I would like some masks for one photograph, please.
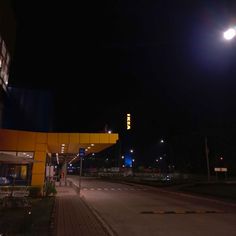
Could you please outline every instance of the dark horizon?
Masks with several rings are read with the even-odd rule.
[[[59,3],[55,4],[42,2],[34,3],[27,1],[13,1],[16,14],[17,28],[16,48],[10,78],[10,86],[38,89],[46,89],[52,92],[54,100],[53,130],[65,132],[103,132],[106,125],[114,132],[118,132],[122,137],[126,137],[126,113],[132,113],[132,127],[131,131],[134,142],[146,149],[152,143],[156,143],[162,137],[172,138],[179,135],[222,136],[234,136],[236,129],[236,101],[235,97],[236,79],[236,42],[227,42],[223,40],[222,33],[229,26],[236,23],[234,13],[236,9],[236,2],[229,1],[173,1],[139,2],[135,3],[123,1],[106,3],[96,2],[92,4],[83,2],[80,6],[73,4]]]

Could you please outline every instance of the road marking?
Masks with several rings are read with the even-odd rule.
[[[222,211],[208,210],[188,210],[180,211],[182,210],[178,210],[176,211],[143,211],[139,213],[144,214],[204,214],[221,213],[226,213]]]
[[[93,190],[91,191],[95,190],[100,191],[104,190],[105,191],[110,191],[108,190],[113,191],[144,191],[148,189],[133,188],[83,188],[81,189],[86,191]]]

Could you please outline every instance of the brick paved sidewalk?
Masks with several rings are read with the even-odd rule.
[[[77,235],[82,236],[108,236],[109,234],[102,225],[101,223],[93,213],[83,201],[72,187],[57,187],[57,194],[55,206],[55,224],[54,235],[59,236],[73,236]]]

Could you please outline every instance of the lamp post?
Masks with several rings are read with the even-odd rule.
[[[161,138],[160,140],[160,144],[159,148],[160,148],[159,154],[161,155],[158,160],[159,160],[159,164],[160,174],[163,173],[167,173],[168,171],[167,167],[168,165],[169,152],[168,151],[169,145],[166,139]]]
[[[208,183],[210,180],[210,173],[209,160],[209,156],[208,155],[209,151],[208,147],[207,136],[205,136],[205,150],[206,160],[207,164],[206,162],[207,166],[207,177]]]
[[[134,151],[131,147],[131,149],[129,151],[131,155],[131,166],[133,174],[134,174],[134,164],[135,160],[133,155]]]

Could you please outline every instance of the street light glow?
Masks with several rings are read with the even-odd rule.
[[[236,35],[236,30],[233,28],[229,28],[228,30],[223,33],[223,35],[226,40],[230,40],[234,38]]]

